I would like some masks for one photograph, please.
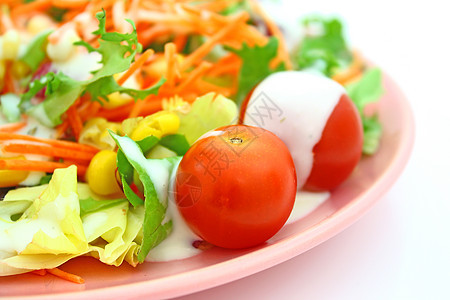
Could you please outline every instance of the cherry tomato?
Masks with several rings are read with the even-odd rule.
[[[176,201],[180,212],[192,230],[206,241],[214,245],[226,248],[244,248],[254,246],[264,242],[280,230],[290,215],[295,200],[297,180],[293,160],[285,144],[272,133],[261,128],[242,125],[232,125],[217,129],[208,133],[197,141],[187,152],[181,161],[176,175]]]
[[[333,189],[343,182],[350,175],[360,159],[362,154],[363,134],[361,120],[358,112],[355,106],[347,95],[343,95],[334,109],[328,120],[324,129],[320,140],[313,149],[314,155],[314,160],[311,172],[305,184],[304,188],[310,190],[329,190]]]

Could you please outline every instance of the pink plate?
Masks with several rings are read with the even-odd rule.
[[[82,276],[87,283],[80,285],[66,282],[50,275],[40,276],[26,274],[0,278],[0,296],[31,299],[41,298],[50,299],[87,299],[104,298],[113,299],[145,296],[145,300],[151,298],[168,298],[192,293],[226,283],[252,274],[280,263],[302,253],[334,236],[356,221],[391,187],[400,174],[408,160],[413,145],[414,127],[412,112],[404,96],[391,79],[385,78],[386,93],[379,106],[379,113],[384,129],[380,150],[376,155],[364,158],[348,181],[333,192],[331,198],[305,218],[286,226],[267,243],[255,248],[237,251],[215,248],[208,250],[197,256],[183,260],[160,263],[146,263],[135,268],[125,264],[118,268],[105,265],[90,257],[82,257],[63,264],[62,269]]]

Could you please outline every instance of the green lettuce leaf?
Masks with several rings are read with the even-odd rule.
[[[0,96],[0,102],[1,110],[3,114],[6,118],[8,122],[16,122],[20,120],[21,114],[19,106],[20,100],[20,99],[17,95],[10,93],[9,94],[5,94]]]
[[[221,95],[218,95],[214,93],[209,93],[196,99],[192,105],[190,111],[186,114],[179,112],[177,112],[180,118],[180,125],[178,133],[184,135],[188,143],[192,145],[198,138],[207,132],[216,128],[236,123],[238,118],[238,108],[234,102]]]
[[[242,67],[241,67],[238,79],[238,91],[236,97],[237,104],[240,105],[253,88],[261,81],[269,75],[275,72],[285,70],[285,66],[282,64],[278,65],[274,70],[269,65],[272,59],[276,57],[278,49],[278,40],[273,36],[266,45],[250,47],[245,43],[243,44],[241,49],[226,48],[227,50],[236,54],[242,59]]]
[[[139,144],[135,142],[126,136],[122,137],[110,131],[111,135],[116,142],[119,148],[128,162],[137,173],[144,189],[144,202],[145,212],[143,224],[143,238],[140,250],[138,254],[138,261],[143,262],[149,251],[165,239],[172,229],[172,220],[166,221],[166,213],[168,202],[168,189],[170,176],[173,169],[179,158],[151,159],[146,158]],[[129,167],[119,168],[122,178],[130,174],[125,175],[121,173],[121,169],[129,173]],[[143,207],[138,205],[135,208]],[[126,164],[122,161],[121,164]]]
[[[360,113],[363,125],[364,134],[363,149],[363,153],[369,155],[373,154],[377,151],[381,137],[382,131],[382,126],[378,119],[377,115],[371,116],[366,116],[364,113],[364,109],[367,104],[376,102],[380,99],[384,92],[382,81],[382,73],[380,69],[376,68],[368,69],[359,80],[346,86],[348,95],[352,100]]]

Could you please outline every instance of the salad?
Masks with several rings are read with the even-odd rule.
[[[106,264],[118,266],[125,262],[133,266],[141,263],[186,258],[213,247],[244,248],[261,244],[279,231],[285,223],[297,221],[306,210],[299,210],[299,198],[310,210],[327,199],[329,193],[349,177],[361,158],[377,151],[382,129],[372,105],[383,94],[381,70],[368,65],[345,41],[341,22],[333,17],[311,16],[302,20],[300,43],[289,48],[282,27],[270,18],[257,1],[181,1],[40,0],[28,1],[6,0],[0,7],[0,185],[3,194],[0,203],[0,276],[32,272],[41,275],[48,273],[79,283],[83,278],[58,269],[63,263],[80,256],[91,256]]]

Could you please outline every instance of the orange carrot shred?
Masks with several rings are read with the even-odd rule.
[[[50,145],[54,147],[64,148],[93,153],[98,153],[99,149],[88,145],[67,141],[48,139],[42,138],[26,135],[11,133],[0,132],[0,141],[9,140],[19,140],[37,142]]]
[[[9,123],[0,125],[0,132],[14,132],[21,129],[26,126],[26,123],[24,122],[17,122],[15,123]]]
[[[66,111],[66,115],[71,128],[72,128],[75,138],[78,142],[82,129],[83,129],[83,124],[79,115],[77,112],[75,105],[73,105],[69,107],[70,108]]]
[[[130,67],[116,82],[120,85],[124,84],[127,79],[148,60],[148,58],[154,54],[154,51],[151,49],[147,49]]]
[[[83,152],[81,151],[62,148],[53,147],[48,145],[30,144],[25,144],[21,142],[8,141],[3,147],[3,151],[8,152],[26,154],[34,154],[48,156],[58,158],[72,158],[80,160],[91,160],[95,154],[91,152]]]
[[[39,270],[34,270],[29,273],[31,273],[36,275],[43,276],[47,274],[47,271],[45,269],[41,269]]]
[[[83,278],[77,275],[66,272],[61,270],[57,268],[52,268],[54,269],[46,269],[47,272],[59,278],[75,283],[79,284],[83,284],[85,282]]]
[[[18,159],[0,159],[0,170],[13,170],[36,171],[41,171],[51,173],[56,169],[61,168],[66,168],[73,164],[56,162],[45,161],[41,161]],[[77,165],[77,171],[78,175],[84,175],[87,169],[87,166]]]

